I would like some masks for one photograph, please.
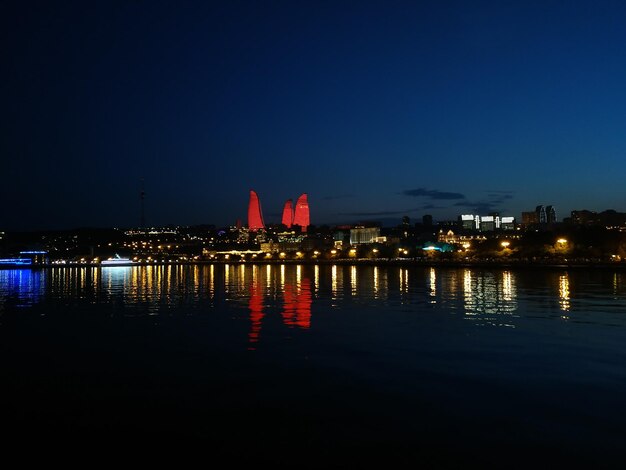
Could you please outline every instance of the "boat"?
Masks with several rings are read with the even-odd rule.
[[[101,265],[104,266],[124,266],[134,264],[135,262],[129,258],[120,257],[117,253],[115,256],[101,261]]]

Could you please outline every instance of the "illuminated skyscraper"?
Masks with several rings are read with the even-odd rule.
[[[539,224],[546,224],[547,222],[547,216],[545,207],[542,205],[538,205],[536,208],[536,212],[538,215]]]
[[[309,224],[310,224],[309,211],[308,198],[306,193],[303,193],[296,201],[294,218],[293,221],[293,225],[297,225],[301,227],[302,231],[306,231]]]
[[[288,199],[285,204],[284,207],[282,217],[282,224],[286,226],[287,228],[291,228],[291,227],[293,223],[294,215],[293,208],[292,199]]]
[[[254,231],[265,228],[262,214],[260,202],[258,196],[254,190],[250,190],[250,194],[248,210],[248,229]]]

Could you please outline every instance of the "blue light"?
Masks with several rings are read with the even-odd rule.
[[[20,254],[47,254],[47,251],[21,251]]]
[[[5,297],[8,295],[17,299],[16,307],[28,307],[38,302],[44,293],[44,274],[38,270],[24,269],[0,269],[0,294]]]
[[[451,252],[455,251],[452,245],[445,243],[434,242],[430,242],[425,244],[422,248],[422,250],[427,251]]]
[[[6,259],[0,259],[0,265],[30,265],[32,264],[32,260],[28,259],[16,258],[10,258]]]

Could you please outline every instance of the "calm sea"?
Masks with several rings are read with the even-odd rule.
[[[44,442],[76,449],[97,444],[111,451],[152,446],[151,456],[163,449],[201,450],[210,459],[227,457],[230,466],[264,464],[294,468],[349,468],[371,463],[387,464],[389,468],[437,468],[445,465],[542,466],[558,464],[624,468],[626,464],[626,273],[611,270],[505,269],[306,265],[261,265],[240,264],[0,270],[0,355],[3,429],[10,432],[4,445],[35,448]]]

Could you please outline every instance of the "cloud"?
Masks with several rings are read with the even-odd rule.
[[[436,190],[430,190],[422,188],[416,188],[418,189],[403,190],[400,194],[413,197],[426,197],[431,199],[440,200],[444,200],[465,199],[465,197],[462,193],[447,192]]]
[[[456,202],[453,206],[458,207],[465,207],[470,209],[473,213],[484,214],[495,212],[505,212],[507,209],[501,206],[506,202],[514,198],[513,191],[503,190],[486,190],[487,196],[485,200],[471,201],[468,200]]]
[[[497,206],[488,202],[475,202],[468,201],[464,202],[460,202],[453,205],[459,207],[466,207],[472,210],[470,212],[481,214],[486,214],[492,212],[496,212],[497,210],[496,208]]]
[[[487,197],[492,204],[498,204],[503,202],[514,198],[513,191],[499,190],[487,190]]]
[[[493,212],[502,212],[504,208],[500,207],[501,201],[462,201],[454,204],[454,206],[459,207],[465,207],[470,208],[473,213],[482,214],[484,215]]]

